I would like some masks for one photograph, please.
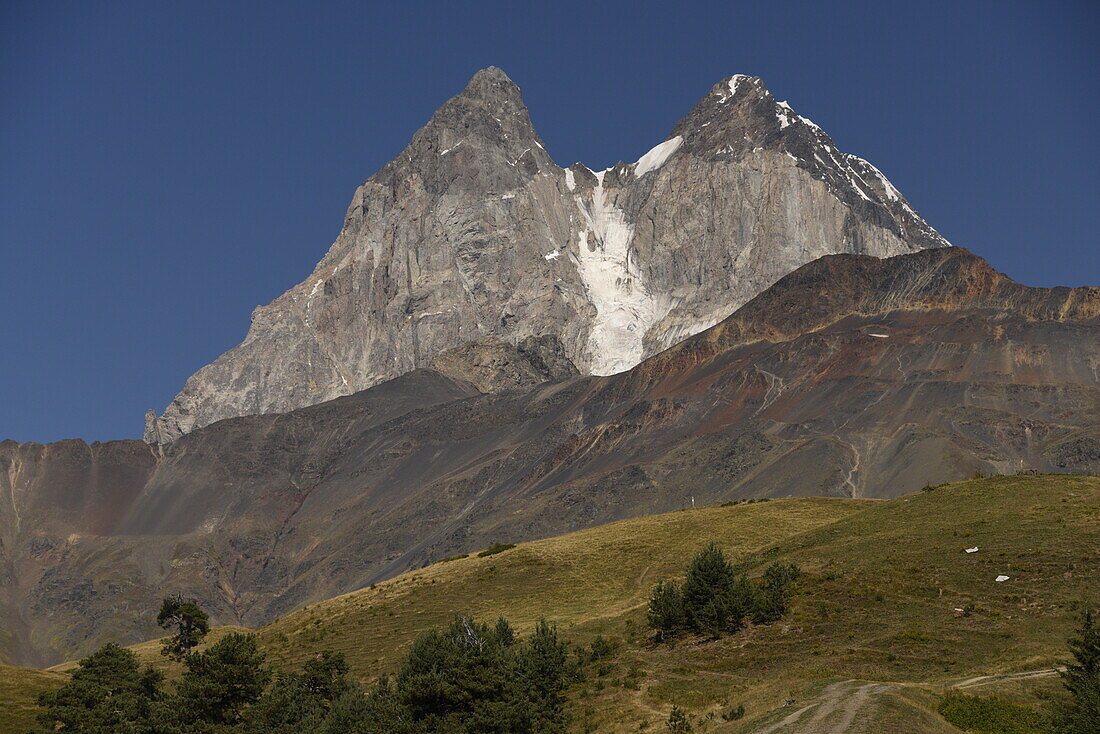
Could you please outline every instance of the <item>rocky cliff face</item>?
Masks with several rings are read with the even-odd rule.
[[[157,601],[167,590],[197,597],[219,623],[261,624],[280,614],[445,557],[503,542],[543,537],[628,517],[744,498],[813,495],[892,497],[943,481],[1017,471],[1100,473],[1100,288],[1029,288],[1014,283],[962,248],[943,248],[886,259],[848,255],[826,256],[789,274],[725,320],[618,375],[574,376],[552,337],[507,344],[484,340],[440,354],[436,370],[418,369],[350,396],[286,413],[238,417],[196,430],[155,452],[137,441],[108,444],[0,445],[0,515],[4,577],[0,598],[0,661],[53,662],[88,652],[108,640],[136,641],[154,636]],[[508,383],[514,388],[488,393],[483,387]]]
[[[148,415],[145,440],[161,444],[222,418],[291,410],[358,391],[430,363],[443,351],[486,338],[514,346],[531,336],[556,336],[567,359],[582,373],[607,375],[627,370],[646,357],[712,325],[796,267],[829,253],[858,253],[884,257],[947,244],[871,164],[841,152],[818,127],[773,98],[757,77],[734,76],[717,84],[675,128],[670,137],[634,162],[595,173],[579,163],[562,170],[550,157],[532,125],[518,88],[499,68],[479,71],[463,92],[444,104],[401,154],[356,190],[339,237],[310,277],[268,305],[256,309],[245,341],[193,375],[161,416]]]

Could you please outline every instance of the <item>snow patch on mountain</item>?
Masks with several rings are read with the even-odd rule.
[[[678,135],[661,143],[651,149],[638,160],[633,174],[639,178],[645,174],[661,167],[680,147],[683,142],[683,136]]]
[[[738,73],[730,78],[727,83],[728,95],[723,91],[721,96],[718,101],[721,104],[725,103],[732,99],[736,94],[740,83],[746,76]]]
[[[780,126],[780,130],[792,124],[791,116],[795,114],[790,106],[786,101],[782,101],[777,104],[776,116]]]
[[[649,293],[645,280],[633,260],[630,245],[634,233],[623,212],[610,201],[603,186],[604,170],[595,174],[599,183],[591,191],[591,201],[579,196],[575,197],[583,219],[576,263],[589,300],[595,306],[597,314],[589,335],[588,346],[591,373],[598,375],[614,374],[630,369],[644,357],[643,339],[650,327],[670,312],[672,304],[670,297]]]

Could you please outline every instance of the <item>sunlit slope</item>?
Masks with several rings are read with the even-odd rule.
[[[632,519],[553,538],[521,544],[513,549],[486,557],[472,556],[439,563],[357,592],[310,606],[261,629],[261,640],[278,661],[292,663],[304,660],[314,649],[327,648],[344,652],[358,674],[375,674],[390,668],[404,646],[423,630],[448,622],[457,612],[483,618],[504,615],[523,631],[543,616],[581,635],[589,626],[634,615],[646,603],[650,589],[659,578],[681,573],[686,560],[708,539],[716,540],[736,556],[753,554],[785,540],[853,515],[874,502],[819,498],[776,501],[726,507],[710,507]]]
[[[601,676],[591,677],[569,695],[575,723],[602,731],[661,731],[673,704],[688,710],[698,731],[767,732],[893,731],[918,734],[956,731],[935,712],[940,695],[951,686],[987,675],[967,693],[1006,695],[1018,701],[1043,706],[1039,697],[1058,694],[1056,675],[1001,680],[997,675],[1048,669],[1065,661],[1065,642],[1085,601],[1100,599],[1100,478],[1064,475],[983,478],[940,487],[894,500],[795,499],[696,509],[633,519],[518,546],[486,557],[471,556],[442,562],[360,591],[315,604],[257,631],[274,664],[292,668],[321,648],[342,651],[361,680],[394,668],[410,641],[423,630],[445,623],[457,612],[488,620],[504,614],[523,632],[542,616],[556,622],[570,642],[584,644],[600,633],[619,641],[619,652]],[[657,578],[680,575],[694,552],[714,539],[753,576],[774,559],[795,562],[806,572],[782,621],[715,641],[687,637],[671,645],[652,645],[644,621],[646,599]],[[159,644],[147,642],[135,648],[145,660],[158,660]],[[721,714],[744,704],[744,719],[723,722]]]
[[[0,732],[20,732],[28,730],[35,725],[35,716],[37,712],[36,699],[40,693],[60,686],[65,681],[65,676],[58,673],[18,667],[0,666]]]
[[[575,701],[578,716],[606,729],[658,722],[675,703],[701,717],[714,712],[707,729],[736,731],[762,715],[772,722],[785,699],[812,700],[827,694],[829,681],[887,681],[894,687],[868,696],[859,720],[888,723],[918,716],[931,722],[914,731],[947,731],[934,715],[934,693],[966,677],[1048,667],[1065,659],[1064,643],[1084,600],[1100,597],[1100,478],[1046,475],[999,477],[963,482],[889,501],[799,499],[726,507],[711,507],[631,520],[532,543],[485,558],[470,557],[437,564],[377,586],[311,606],[260,630],[261,640],[280,664],[296,663],[320,648],[342,650],[361,677],[391,669],[408,642],[423,630],[462,612],[485,618],[503,614],[525,628],[540,616],[556,621],[574,642],[585,642],[600,632],[625,642],[613,674],[597,688],[595,681]],[[786,619],[715,642],[688,640],[673,646],[652,646],[646,639],[643,605],[656,579],[681,573],[693,551],[715,539],[754,573],[773,560],[791,560],[806,570]],[[722,707],[742,703],[748,711],[743,722],[721,722]]]

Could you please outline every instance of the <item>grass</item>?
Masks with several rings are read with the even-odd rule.
[[[37,712],[36,699],[40,693],[60,687],[65,680],[65,676],[54,672],[0,665],[0,732],[25,732],[35,725],[35,716]]]
[[[521,544],[505,553],[483,557],[479,554],[431,566],[357,592],[306,607],[260,630],[261,641],[278,662],[298,665],[319,648],[343,651],[359,675],[370,678],[392,668],[408,645],[421,631],[449,622],[457,612],[491,620],[503,614],[522,632],[530,630],[541,616],[551,620],[578,642],[591,641],[605,626],[614,629],[624,620],[642,612],[651,588],[659,578],[682,573],[685,562],[706,540],[714,539],[738,556],[754,553],[790,537],[832,523],[858,512],[871,503],[833,499],[799,499],[726,508],[711,507],[633,519],[553,538]]]
[[[498,556],[465,558],[424,568],[371,588],[311,606],[259,630],[262,642],[279,664],[298,665],[317,649],[342,650],[364,680],[392,669],[414,636],[460,612],[489,620],[503,614],[525,631],[541,616],[553,620],[574,643],[587,643],[600,634],[625,643],[598,689],[594,680],[574,695],[574,717],[605,731],[636,729],[644,719],[658,732],[675,704],[697,716],[696,729],[737,731],[742,724],[720,719],[731,706],[746,705],[745,723],[758,720],[790,699],[805,700],[834,680],[892,681],[902,687],[881,700],[899,722],[919,716],[946,725],[935,712],[938,696],[920,698],[915,687],[941,692],[960,678],[1053,666],[1065,658],[1064,643],[1085,600],[1100,598],[1093,571],[1100,563],[1095,523],[1100,516],[1100,479],[1060,475],[985,478],[939,487],[895,500],[796,499],[689,510],[629,520],[551,539],[527,543]],[[804,571],[788,615],[777,625],[753,628],[715,643],[691,638],[671,645],[650,645],[644,623],[644,605],[656,579],[681,574],[691,554],[714,539],[755,575],[774,559],[797,563]]]
[[[786,715],[785,701],[808,702],[839,681],[889,681],[866,719],[900,734],[961,731],[936,712],[944,693],[963,678],[1050,667],[1065,661],[1065,642],[1086,599],[1100,599],[1099,478],[1063,475],[984,478],[938,487],[895,500],[794,499],[688,510],[628,520],[554,538],[521,544],[505,552],[450,559],[362,590],[306,607],[257,631],[261,642],[278,668],[297,666],[321,648],[344,652],[356,676],[365,681],[393,668],[418,633],[448,622],[457,612],[489,620],[504,614],[522,634],[545,616],[574,644],[589,644],[600,634],[619,647],[570,697],[575,722],[598,731],[662,731],[674,704],[687,711],[697,732],[739,732]],[[803,570],[787,615],[777,624],[752,628],[715,642],[693,637],[662,645],[652,644],[644,622],[646,600],[658,578],[681,575],[693,553],[713,539],[754,575],[774,560],[797,563]],[[1005,690],[1012,703],[1041,708],[1057,691],[1056,679],[1013,683]],[[159,660],[159,642],[136,647],[144,659]],[[742,704],[745,719],[725,721],[721,715]],[[1002,695],[992,685],[981,696]]]
[[[952,693],[944,698],[938,709],[946,720],[966,732],[974,732],[982,734],[1043,734],[1046,730],[1042,719],[1037,712],[1029,707],[997,697],[983,697]]]

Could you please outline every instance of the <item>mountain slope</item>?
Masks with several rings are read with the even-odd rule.
[[[285,414],[234,418],[200,429],[163,448],[146,483],[120,510],[104,536],[79,535],[45,516],[5,544],[20,591],[5,608],[37,655],[67,658],[113,636],[139,640],[151,630],[151,601],[166,587],[195,595],[224,623],[259,625],[296,608],[492,542],[546,537],[619,519],[742,498],[799,496],[890,497],[949,479],[1022,470],[1100,473],[1100,289],[1033,289],[1014,283],[962,248],[942,248],[886,259],[848,255],[822,258],[789,275],[718,325],[614,377],[578,377],[485,395],[474,385],[484,366],[522,382],[535,363],[553,362],[554,349],[461,351],[447,364],[452,376],[421,369],[355,395]]]
[[[256,308],[246,340],[192,376],[161,417],[147,415],[146,441],[160,444],[226,417],[287,411],[352,393],[429,364],[442,351],[487,338],[513,345],[528,337],[557,336],[567,358],[583,373],[606,375],[629,369],[643,359],[717,322],[794,268],[825,254],[844,252],[888,256],[947,244],[871,164],[840,152],[825,132],[772,97],[757,77],[734,76],[715,85],[665,141],[633,163],[595,173],[578,163],[565,170],[554,163],[532,125],[518,87],[497,68],[477,73],[463,92],[444,104],[398,156],[356,190],[339,237],[309,277],[267,306]]]
[[[600,634],[621,643],[610,665],[570,692],[571,705],[578,728],[587,723],[602,731],[660,731],[673,704],[687,709],[698,731],[872,732],[883,726],[915,734],[956,731],[934,712],[938,698],[951,686],[982,695],[1002,695],[1043,707],[1059,685],[1051,670],[1066,658],[1065,642],[1084,600],[1096,597],[1100,584],[1092,570],[1098,558],[1094,524],[1100,510],[1100,478],[1079,476],[1025,475],[965,481],[889,501],[814,498],[707,507],[632,519],[529,543],[486,557],[471,556],[438,563],[288,615],[259,630],[260,642],[279,668],[294,668],[322,648],[344,652],[355,676],[365,680],[393,669],[415,635],[465,612],[490,621],[503,614],[525,633],[543,616],[556,623],[571,643],[587,644]],[[656,580],[682,575],[690,556],[709,541],[716,541],[754,576],[773,560],[798,563],[803,572],[784,620],[772,626],[754,627],[716,642],[690,637],[674,645],[650,645],[644,622],[644,605]],[[134,648],[142,658],[163,666],[158,643],[145,643]],[[744,720],[725,723],[719,716],[742,703],[747,708]]]
[[[556,621],[574,642],[587,643],[599,633],[626,643],[615,670],[576,704],[577,716],[589,715],[599,731],[637,731],[643,718],[658,732],[672,704],[687,708],[703,731],[757,731],[818,700],[832,681],[887,682],[850,723],[854,731],[876,720],[912,725],[943,687],[979,676],[1050,668],[1065,661],[1065,641],[1076,624],[1081,604],[1100,592],[1095,521],[1100,512],[1100,478],[1050,475],[1001,477],[963,482],[889,501],[800,499],[727,507],[711,507],[630,520],[532,543],[486,558],[472,557],[429,566],[370,588],[310,606],[260,630],[261,640],[281,665],[298,665],[319,648],[344,651],[358,675],[373,676],[390,669],[419,631],[447,622],[456,611],[490,619],[502,613],[526,632],[541,616]],[[773,560],[797,563],[806,573],[783,623],[749,630],[713,644],[694,639],[673,647],[647,645],[643,606],[656,579],[680,575],[692,553],[710,540],[718,541],[757,575]],[[701,718],[709,711],[720,713],[740,703],[746,704],[748,722],[761,718],[760,728]],[[932,713],[917,732],[954,731]],[[1031,684],[1056,693],[1057,679],[1038,677]],[[638,689],[628,684],[630,668],[641,670]],[[824,715],[817,732],[844,717]],[[992,680],[981,695],[1002,691]],[[788,697],[799,703],[790,709],[781,707]]]

